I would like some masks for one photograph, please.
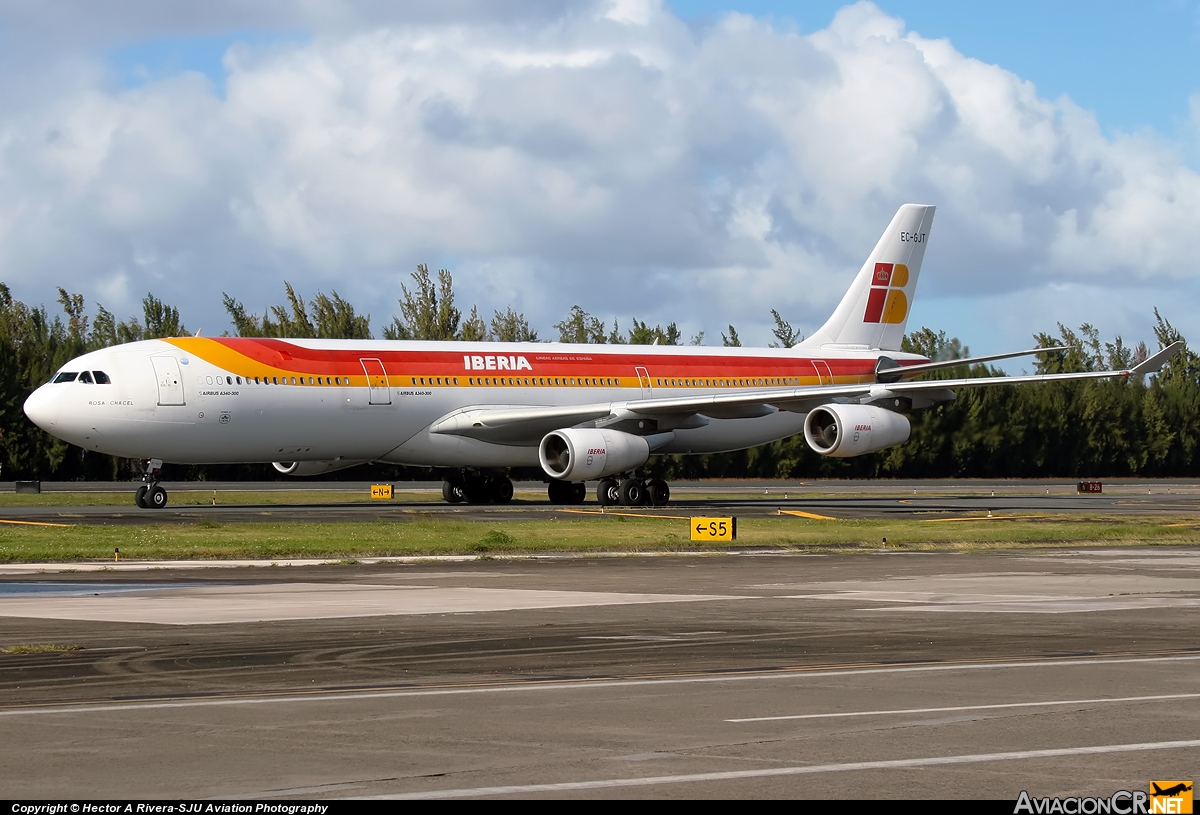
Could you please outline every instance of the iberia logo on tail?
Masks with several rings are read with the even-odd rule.
[[[908,304],[903,288],[907,285],[909,278],[909,270],[905,264],[876,263],[864,317],[864,323],[875,323],[896,324],[903,322],[907,314]]]

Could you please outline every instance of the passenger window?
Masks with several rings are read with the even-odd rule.
[[[279,384],[278,379],[277,377],[272,377],[273,384],[277,385]]]
[[[96,384],[111,384],[111,380],[106,373],[99,371],[94,371],[93,374]]]
[[[89,371],[84,371],[79,375],[78,380],[79,382],[87,384],[93,384],[93,380],[91,375]]]

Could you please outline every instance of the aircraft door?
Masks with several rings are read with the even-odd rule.
[[[833,384],[833,376],[829,366],[825,360],[811,360],[821,385],[828,385]]]
[[[641,398],[648,399],[652,397],[652,391],[651,380],[645,367],[635,367],[635,371],[638,377],[641,390]]]
[[[369,404],[376,405],[382,405],[391,404],[390,389],[387,375],[381,360],[364,358],[360,360],[367,378],[369,390]]]
[[[180,406],[185,405],[185,400],[181,374],[177,358],[171,356],[151,356],[151,360],[155,373],[158,392],[158,406]]]

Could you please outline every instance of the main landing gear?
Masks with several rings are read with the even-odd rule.
[[[443,481],[442,491],[444,499],[449,503],[459,503],[482,504],[487,503],[508,504],[512,499],[514,491],[511,480],[505,475],[464,471],[446,477]]]
[[[601,506],[621,505],[626,506],[664,506],[669,502],[670,496],[669,486],[664,480],[656,478],[645,480],[634,476],[617,480],[610,478],[601,480],[596,491],[597,499]]]
[[[548,483],[547,493],[551,504],[564,505],[578,505],[584,503],[586,496],[586,485],[582,482],[570,482],[553,480]]]
[[[146,509],[162,509],[168,504],[168,493],[159,483],[160,474],[163,462],[157,459],[150,459],[145,461],[144,472],[142,478],[143,484],[139,486],[135,494],[135,502],[138,507]]]

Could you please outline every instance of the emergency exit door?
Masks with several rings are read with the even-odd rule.
[[[365,371],[369,389],[369,404],[387,405],[391,403],[389,382],[382,362],[378,359],[359,359]]]

